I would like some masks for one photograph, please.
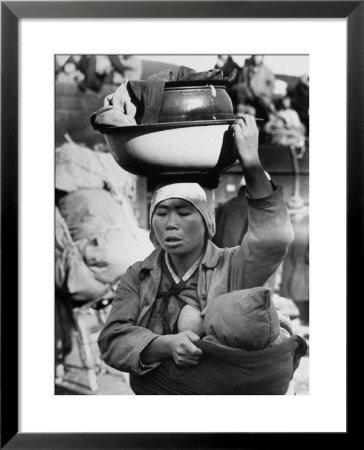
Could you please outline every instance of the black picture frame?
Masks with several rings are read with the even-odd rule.
[[[12,449],[61,449],[72,448],[83,449],[188,448],[257,448],[276,440],[282,445],[295,445],[298,441],[288,433],[247,433],[242,438],[241,433],[106,433],[18,433],[18,302],[18,182],[18,57],[19,53],[18,24],[21,18],[255,18],[346,18],[347,22],[347,206],[347,283],[348,287],[347,298],[359,291],[359,281],[363,275],[363,214],[364,189],[361,175],[363,171],[364,137],[364,1],[198,1],[194,2],[176,1],[138,1],[96,2],[68,1],[1,2],[1,231],[1,444],[1,448]],[[315,433],[314,440],[319,446],[327,437],[324,433]],[[349,438],[350,426],[347,433],[337,433],[335,443]],[[299,440],[300,445],[305,444],[313,436],[309,433],[303,433]]]

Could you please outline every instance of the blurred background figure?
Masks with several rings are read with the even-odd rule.
[[[309,129],[309,77],[306,73],[300,77],[298,83],[294,87],[289,93],[291,98],[292,106],[297,112],[299,116],[301,121],[304,125],[306,130],[306,134],[308,135]]]
[[[248,205],[245,197],[246,191],[246,184],[245,179],[243,176],[236,196],[224,203],[219,205],[215,210],[216,226],[216,233],[212,240],[217,246],[222,248],[227,247],[233,247],[239,245],[247,231],[248,225]]]
[[[84,74],[78,69],[78,65],[81,59],[81,55],[57,55],[55,58],[55,69],[56,81],[61,83],[74,84],[80,82],[84,79]]]
[[[142,77],[143,64],[141,60],[137,57],[133,55],[109,55],[108,57],[112,65],[113,70],[112,73],[111,83],[119,85],[126,80],[140,80]]]
[[[232,89],[234,101],[238,110],[242,113],[255,111],[255,115],[267,121],[272,102],[275,77],[271,69],[263,63],[264,59],[264,55],[254,55],[246,59],[244,65],[240,71],[237,78],[237,82]]]
[[[212,241],[221,248],[228,247],[228,248],[240,245],[242,240],[246,233],[248,228],[248,205],[246,199],[246,183],[244,175],[240,181],[238,192],[234,197],[227,201],[218,205],[215,210],[216,231]],[[267,177],[270,181],[271,179],[270,175],[265,171]]]
[[[282,98],[278,103],[278,116],[284,120],[285,124],[288,128],[296,129],[304,134],[305,132],[305,128],[301,121],[299,116],[296,110],[291,107],[292,102],[291,101],[291,97],[287,95]]]
[[[142,76],[143,63],[140,59],[133,55],[79,55],[76,60],[72,57],[61,66],[56,64],[56,75],[60,72],[67,73],[70,69],[70,64],[74,64],[74,70],[83,76],[74,77],[75,81],[82,92],[89,90],[96,92],[100,91],[103,85],[107,84],[118,85],[127,80],[140,80]],[[63,80],[58,78],[58,82]]]
[[[290,247],[286,258],[283,265],[280,293],[282,297],[288,298],[293,300],[298,309],[300,324],[307,328],[309,324],[309,214],[307,205],[301,208],[290,208],[288,203],[288,209],[295,234],[294,240]],[[308,335],[308,331],[304,334]]]
[[[238,71],[240,70],[240,66],[234,61],[231,55],[217,55],[217,63],[216,63],[214,68],[223,70],[223,76],[226,77],[230,77],[233,73],[235,69]]]
[[[246,183],[244,175],[240,182],[237,194],[229,200],[217,206],[215,210],[216,232],[212,240],[213,243],[219,247],[223,248],[225,247],[229,248],[240,245],[242,240],[247,232],[248,228],[248,206],[246,198]],[[277,283],[277,274],[280,273],[281,267],[269,277],[264,286],[271,291],[272,295],[275,292]],[[271,178],[269,174],[265,172],[266,176],[270,180]]]
[[[88,89],[97,92],[101,89],[106,77],[111,70],[111,65],[109,61],[107,56],[103,55],[82,55],[77,67],[84,75],[84,79],[80,82],[78,84],[79,89],[83,92]]]
[[[278,99],[269,113],[269,121],[264,126],[264,132],[269,136],[270,140],[273,144],[291,147],[292,148],[305,148],[305,134],[306,130],[304,125],[303,125],[297,112],[291,108],[291,98],[287,95],[282,98]]]

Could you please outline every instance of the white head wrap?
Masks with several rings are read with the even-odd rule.
[[[178,183],[163,185],[156,188],[153,193],[151,204],[149,217],[150,223],[150,238],[155,245],[157,243],[152,225],[152,219],[156,206],[162,201],[173,198],[177,198],[185,200],[192,204],[196,208],[203,218],[208,234],[208,238],[210,239],[214,236],[216,227],[215,224],[214,191],[211,189],[205,188],[197,183],[193,183]]]

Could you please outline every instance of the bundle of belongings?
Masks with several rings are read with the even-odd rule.
[[[130,375],[131,387],[136,394],[177,395],[285,395],[293,375],[299,364],[301,357],[307,353],[307,344],[303,338],[293,334],[288,321],[280,322],[276,307],[270,297],[270,291],[262,287],[257,287],[224,294],[210,301],[202,313],[204,317],[203,329],[204,337],[195,343],[203,352],[200,362],[195,366],[186,368],[178,366],[170,358],[153,370],[143,375]]]
[[[172,71],[163,71],[149,77],[145,80],[130,81],[126,81],[119,86],[115,93],[106,97],[103,108],[92,114],[91,119],[91,123],[95,130],[99,131],[107,127],[115,127],[135,125],[140,124],[145,125],[158,123],[158,119],[162,104],[165,83],[171,81],[198,81],[203,80],[210,81],[217,80],[232,81],[235,77],[237,72],[236,68],[230,77],[224,77],[223,73],[221,69],[217,69],[201,72],[197,72],[185,66],[180,66],[176,79]]]
[[[122,170],[109,153],[101,153],[69,142],[56,149],[56,231],[55,274],[57,291],[64,297],[77,301],[89,301],[100,299],[112,291],[119,278],[131,264],[146,257],[153,249],[146,231],[139,227],[132,205],[136,195],[136,177]]]

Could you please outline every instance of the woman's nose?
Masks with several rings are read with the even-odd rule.
[[[166,227],[168,229],[174,229],[178,228],[177,225],[177,220],[176,215],[172,213],[168,217],[168,219]]]

